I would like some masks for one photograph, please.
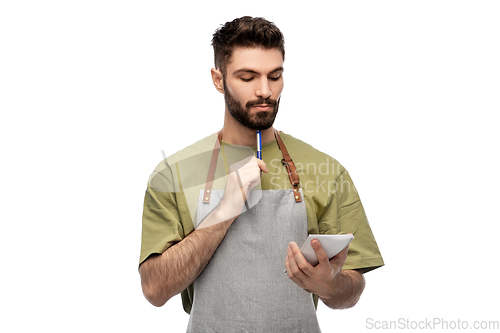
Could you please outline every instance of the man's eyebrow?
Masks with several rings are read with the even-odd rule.
[[[256,71],[251,69],[245,68],[241,68],[233,73],[233,75],[239,74],[242,73],[259,74],[261,74]],[[276,68],[269,73],[270,74],[280,71],[284,71],[284,68],[281,66]]]

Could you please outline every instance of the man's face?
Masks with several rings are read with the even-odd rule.
[[[258,48],[236,48],[233,53],[226,69],[226,76],[223,81],[225,101],[228,111],[234,118],[246,127],[256,130],[262,130],[270,128],[273,124],[278,111],[280,97],[283,87],[283,59],[281,51],[274,49],[269,50]]]

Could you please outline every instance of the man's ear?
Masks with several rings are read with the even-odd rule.
[[[214,68],[212,68],[211,71],[212,79],[215,87],[220,93],[224,93],[223,82],[223,77],[221,71],[218,70]]]

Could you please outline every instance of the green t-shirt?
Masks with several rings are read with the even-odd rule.
[[[288,134],[280,132],[281,137],[296,166],[306,207],[308,230],[309,234],[343,234],[352,233],[355,237],[349,246],[348,256],[343,269],[359,269],[366,272],[384,265],[383,260],[370,227],[357,191],[348,173],[336,160]],[[213,134],[168,157],[157,166],[150,177],[145,195],[140,264],[152,254],[160,254],[193,231],[200,191],[204,190],[210,161],[217,135]],[[269,173],[262,173],[260,186],[255,188],[263,190],[290,189],[291,186],[285,166],[281,163],[282,157],[276,139],[262,146],[262,157],[268,168]],[[212,189],[224,190],[228,171],[231,165],[251,155],[255,155],[255,147],[231,145],[222,141]],[[189,313],[191,308],[192,286],[182,293],[184,309]]]

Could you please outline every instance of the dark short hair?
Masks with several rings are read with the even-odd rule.
[[[284,44],[284,36],[275,24],[261,17],[253,18],[249,16],[245,16],[229,22],[227,22],[213,33],[212,44],[214,52],[215,67],[225,75],[227,65],[235,47],[260,47],[266,49],[277,49],[281,51],[284,60],[285,55]]]

